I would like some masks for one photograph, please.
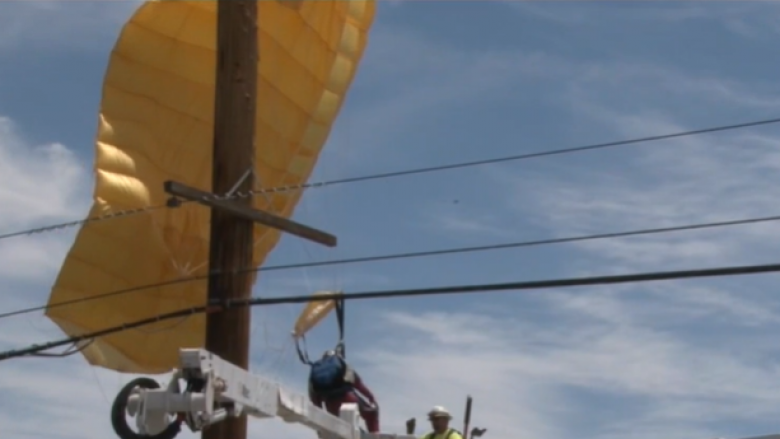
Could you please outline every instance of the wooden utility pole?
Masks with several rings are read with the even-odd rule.
[[[247,193],[254,188],[255,142],[255,124],[258,68],[257,13],[257,0],[217,0],[216,74],[214,112],[212,190],[216,194],[225,194],[232,190]],[[237,268],[251,267],[253,258],[253,222],[220,209],[211,209],[209,270],[228,273]],[[219,313],[207,314],[205,348],[237,366],[248,368],[249,356],[251,308],[241,307]],[[245,272],[240,274],[211,276],[208,282],[208,300],[241,299],[251,297],[252,273]],[[204,429],[201,439],[247,439],[247,417],[242,416],[229,419]],[[235,204],[252,208],[253,197],[244,197],[234,200]]]
[[[251,196],[245,196],[255,188],[255,129],[258,64],[257,18],[258,0],[217,0],[217,50],[213,150],[212,194],[171,180],[164,183],[164,190],[173,196],[201,203],[211,209],[209,270],[212,274],[208,282],[208,300],[213,303],[233,299],[244,299],[251,296],[252,275],[248,268],[253,267],[253,232],[255,223],[293,234],[330,247],[336,246],[338,240],[333,235],[260,210],[253,209]],[[249,307],[235,307],[223,312],[207,314],[205,348],[223,359],[248,370],[251,311]],[[238,418],[232,417],[204,429],[201,439],[247,439],[247,421],[245,415]],[[246,195],[222,200],[214,194],[229,195],[241,193]],[[177,206],[179,202],[170,202],[169,206]]]

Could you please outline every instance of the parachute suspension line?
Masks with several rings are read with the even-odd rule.
[[[348,110],[340,115],[342,123],[344,136],[345,137],[339,140],[340,148],[347,157],[351,157],[354,149],[353,134],[353,120],[352,115]],[[335,271],[336,284],[334,288],[342,292],[345,288],[346,271],[349,269],[341,265],[337,265],[332,267]],[[336,192],[344,189],[336,187],[325,187],[322,192],[329,194],[331,200],[338,200],[338,195]],[[343,247],[337,247],[329,249],[334,258],[344,257],[343,251]],[[337,208],[335,209],[328,209],[328,213],[335,222],[336,219],[335,212],[341,210]],[[339,171],[345,168],[341,168],[331,177],[344,178],[344,173]]]
[[[314,363],[310,359],[306,345],[305,339],[305,335],[301,335],[301,336],[295,339],[295,345],[297,354],[301,362],[307,365],[311,365]],[[303,344],[303,350],[301,347],[301,341]]]
[[[263,335],[264,344],[262,349],[266,352],[271,351],[275,352],[276,357],[267,368],[270,369],[278,369],[278,367],[285,359],[289,345],[285,342],[280,345],[276,345],[271,339],[266,316],[262,315],[259,320],[253,317],[250,332],[250,337],[253,341],[260,324]],[[260,208],[275,215],[282,215],[281,209],[277,209],[274,204],[275,198],[281,193],[265,191],[259,185],[257,190],[253,189],[257,195],[261,195],[266,204],[258,206]],[[270,229],[265,233],[261,234],[260,238],[255,238],[253,231],[253,247],[256,248],[265,240],[269,238],[271,230]],[[262,184],[257,176],[256,170],[251,168],[247,172],[254,172],[258,185]],[[308,275],[304,267],[304,275],[308,286]],[[252,204],[257,202],[257,197],[253,196]],[[235,196],[235,194],[230,194],[225,198],[230,198]],[[274,66],[275,70],[274,74],[278,73],[278,67]],[[296,349],[298,349],[297,340],[296,338]],[[286,171],[285,178],[289,175]]]
[[[344,337],[345,339],[345,299],[342,297],[330,299],[329,301],[335,309],[338,328],[338,341],[334,351],[343,358],[346,357]],[[306,344],[305,331],[301,331],[297,329],[292,333],[295,340],[295,346],[298,357],[302,363],[311,366],[313,363],[310,358]]]
[[[335,308],[338,327],[339,333],[339,338],[338,343],[335,349],[338,355],[345,359],[346,357],[344,338],[345,312],[344,314],[345,303],[344,299],[341,298],[335,301]]]

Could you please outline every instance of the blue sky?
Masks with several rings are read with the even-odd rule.
[[[774,117],[780,113],[776,43],[780,35],[780,5],[768,2],[382,2],[364,62],[313,178],[318,181],[601,142]],[[549,291],[348,303],[348,354],[381,401],[383,430],[402,431],[404,420],[440,403],[460,415],[466,392],[476,397],[473,423],[489,428],[489,438],[696,439],[758,435],[778,431],[780,303],[774,292],[775,275]],[[566,236],[779,214],[780,127],[773,126],[600,151],[310,190],[296,212],[296,219],[338,234],[339,248],[326,250],[287,236],[266,263],[276,264]],[[121,25],[139,4],[131,1],[0,2],[0,233],[82,217],[91,201],[91,162],[100,86],[107,58]],[[539,279],[551,277],[776,262],[776,223],[756,226],[430,258],[265,273],[254,290],[257,295],[305,294],[317,289],[342,288],[350,291]],[[80,357],[59,360],[25,359],[0,363],[0,386],[11,396],[0,400],[0,430],[17,438],[98,439],[112,436],[108,420],[110,401],[128,377],[88,367]],[[43,303],[75,231],[71,230],[0,241],[0,282],[5,286],[1,311]],[[253,367],[303,391],[306,369],[298,363],[288,335],[299,306],[254,310]],[[0,321],[0,348],[13,348],[62,336],[45,318],[35,315]],[[252,437],[299,438],[313,433],[274,421],[252,421]],[[335,334],[332,321],[319,327],[310,343],[315,353],[331,346]]]

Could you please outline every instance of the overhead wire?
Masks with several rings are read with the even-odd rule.
[[[62,358],[74,355],[81,352],[94,342],[94,339],[89,339],[87,340],[83,340],[82,339],[83,343],[79,342],[75,342],[67,349],[61,352],[55,353],[38,352],[29,354],[31,356],[43,357],[48,358]]]
[[[754,127],[780,123],[780,118],[774,118],[734,124],[717,126],[644,137],[579,146],[505,156],[501,157],[425,167],[336,179],[304,184],[263,188],[246,192],[232,194],[228,196],[214,196],[221,199],[235,199],[273,193],[301,190],[390,178],[443,171],[492,164],[583,152],[671,139]],[[0,240],[62,229],[81,225],[92,222],[107,220],[148,212],[166,207],[166,204],[120,211],[109,214],[1,234]],[[180,204],[192,202],[192,200],[180,200]]]
[[[43,226],[2,234],[0,234],[0,240],[28,235],[32,235],[47,232],[83,225],[87,223],[114,219],[152,211],[166,207],[166,205],[156,205],[147,207],[130,209],[113,212],[108,214],[90,217],[84,219],[65,222]]]
[[[179,310],[132,322],[128,322],[96,331],[24,348],[0,352],[0,361],[36,354],[57,347],[76,344],[83,341],[91,340],[131,329],[172,319],[203,313],[209,314],[246,306],[266,306],[282,304],[295,304],[331,300],[357,300],[380,299],[489,292],[531,290],[649,282],[655,281],[745,275],[780,272],[780,263],[770,264],[739,266],[729,266],[717,268],[646,272],[630,274],[566,278],[486,284],[460,285],[427,288],[399,289],[341,294],[304,295],[269,298],[229,299],[218,300],[206,305]]]
[[[212,276],[228,274],[236,275],[251,272],[262,272],[287,270],[300,268],[350,264],[412,258],[487,251],[568,243],[668,233],[683,231],[698,230],[779,221],[780,215],[757,217],[724,221],[691,224],[658,228],[650,228],[626,231],[533,240],[486,245],[399,253],[299,263],[293,263],[262,267],[235,269],[228,272],[212,272],[201,275],[184,277],[162,282],[117,290],[83,298],[69,300],[41,306],[32,307],[0,313],[0,319],[25,314],[109,298],[131,293],[183,283],[207,279]]]

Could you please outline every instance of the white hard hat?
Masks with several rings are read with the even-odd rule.
[[[447,409],[442,406],[434,406],[428,413],[428,417],[432,419],[433,418],[445,417],[445,418],[449,419],[453,418],[452,417]]]

